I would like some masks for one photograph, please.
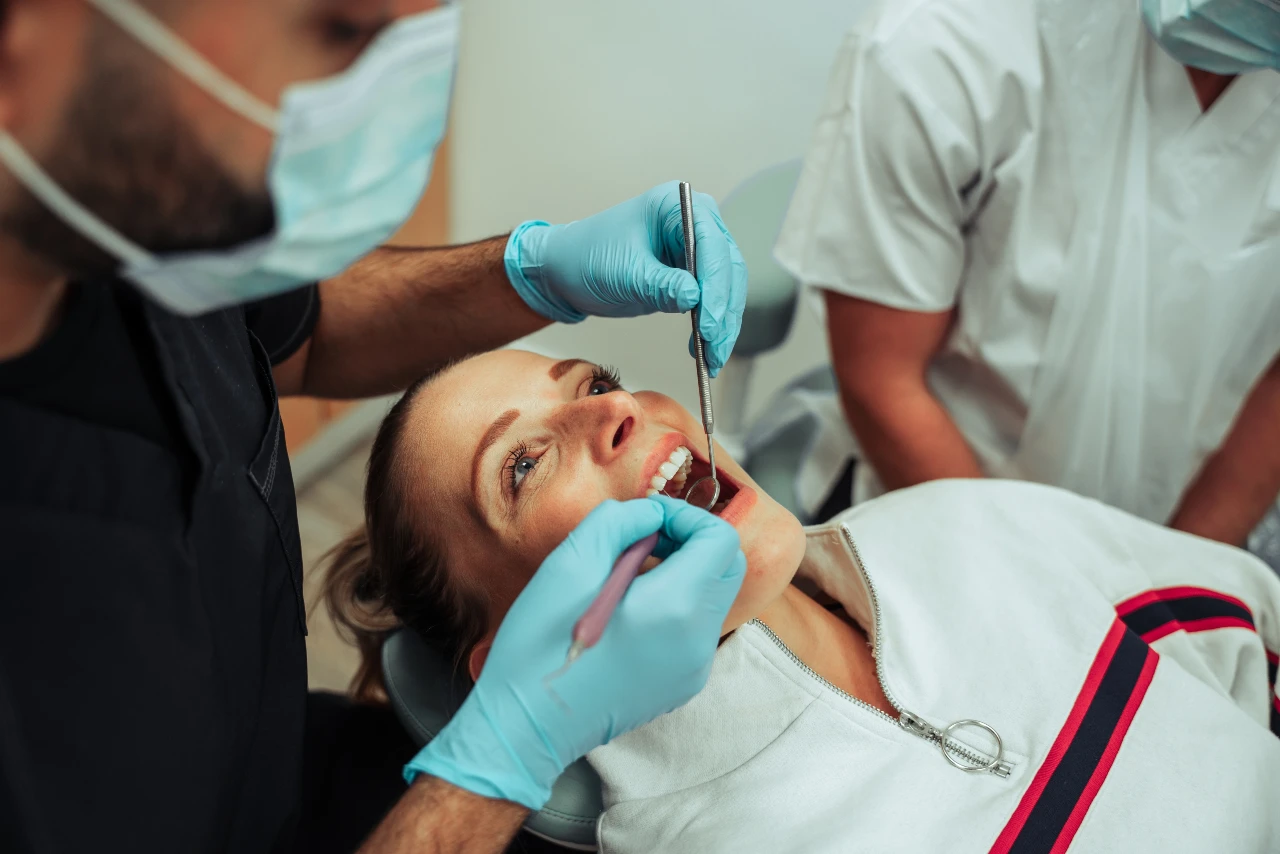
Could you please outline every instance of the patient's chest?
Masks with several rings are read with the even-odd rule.
[[[837,695],[770,653],[762,636],[739,638],[730,670],[739,690],[714,685],[684,708],[593,753],[591,758],[606,783],[606,809],[598,829],[602,852],[958,852],[991,850],[1033,781],[1041,758],[1008,753],[1010,776],[962,772],[945,762],[935,746],[907,732],[892,720]],[[1172,666],[1154,680],[1124,743],[1069,850],[1142,852],[1273,851],[1280,847],[1280,824],[1273,805],[1280,802],[1280,741],[1243,738],[1222,729],[1236,711],[1227,699],[1220,707],[1183,672]],[[1205,807],[1207,790],[1213,792],[1211,809]],[[1197,698],[1188,710],[1184,698]]]
[[[915,594],[923,586],[881,574],[876,581],[880,603],[853,603],[859,622],[874,624],[876,609],[883,619],[886,687],[891,702],[939,727],[970,717],[990,722],[1001,735],[1008,776],[964,772],[947,763],[936,745],[909,732],[895,718],[844,696],[792,658],[759,626],[747,625],[722,645],[707,688],[686,706],[593,752],[590,757],[605,784],[605,810],[597,832],[604,852],[933,852],[990,851],[1021,806],[1069,714],[1109,620],[1108,603],[1085,607],[1082,591],[1063,591],[1082,606],[1062,614],[1046,608],[996,621],[969,643],[963,624],[983,617],[954,609],[963,598],[944,583],[934,584],[923,599]],[[1233,704],[1170,661],[1157,667],[1112,763],[1072,832],[1071,851],[1280,851],[1280,742]],[[1077,802],[1062,803],[1051,821],[1069,821]]]

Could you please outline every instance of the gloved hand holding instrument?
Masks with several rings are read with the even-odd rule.
[[[574,626],[571,644],[563,666],[547,677],[548,690],[555,691],[550,683],[571,666],[584,651],[597,643],[618,603],[638,573],[643,562],[655,549],[657,538],[655,534],[640,540],[625,550],[615,563],[613,569],[595,600]],[[691,312],[693,325],[692,340],[702,421],[707,439],[710,474],[693,482],[688,489],[683,500],[710,511],[720,496],[720,486],[717,476],[713,441],[714,419],[709,373],[705,357],[704,343],[699,327],[699,310],[696,306]],[[692,189],[688,183],[680,182],[679,187],[686,269],[696,279],[696,238],[694,226]]]
[[[483,796],[509,800],[537,810],[546,802],[552,785],[567,765],[599,745],[686,702],[705,685],[724,620],[746,573],[737,533],[728,523],[682,501],[661,496],[624,502],[609,501],[596,508],[545,561],[504,618],[478,681],[454,718],[405,769],[408,779],[425,772]],[[562,664],[573,627],[599,593],[619,556],[636,542],[658,532],[656,555],[666,558],[657,568],[635,579],[615,610],[597,645],[556,682],[556,696],[547,691],[542,679]]]
[[[740,331],[747,290],[747,271],[743,256],[724,225],[715,202],[709,195],[696,194],[692,223],[697,245],[696,276],[686,270],[684,255],[684,228],[678,182],[669,182],[593,216],[565,225],[552,225],[539,221],[525,222],[509,237],[505,255],[506,271],[513,286],[531,308],[554,321],[574,323],[589,315],[609,317],[633,317],[656,312],[684,312],[699,308],[698,327],[706,344],[706,361],[710,376],[715,376],[727,360]],[[691,338],[688,350],[693,354],[695,345]]]

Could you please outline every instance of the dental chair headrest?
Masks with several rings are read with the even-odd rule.
[[[723,221],[738,244],[750,273],[750,284],[741,330],[733,351],[735,356],[755,356],[780,346],[787,338],[796,309],[799,284],[773,257],[773,252],[801,171],[802,161],[797,159],[772,166],[752,176],[733,189],[719,205]]]
[[[452,718],[468,691],[454,676],[449,662],[411,630],[401,629],[384,643],[381,662],[386,689],[395,714],[418,745],[425,745]],[[568,767],[554,785],[550,800],[540,811],[530,814],[524,824],[526,830],[557,844],[577,850],[596,851],[596,822],[603,808],[599,778],[585,760],[579,760]]]

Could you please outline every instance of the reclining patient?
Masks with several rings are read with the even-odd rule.
[[[749,569],[705,689],[688,704],[594,751],[589,758],[604,782],[606,809],[597,830],[602,850],[623,852],[1076,851],[1280,851],[1280,703],[1274,694],[1280,641],[1280,580],[1245,552],[1165,529],[1054,488],[1002,481],[938,481],[867,502],[834,523],[805,530],[718,448],[725,493],[714,511],[739,530]],[[359,631],[367,658],[358,689],[376,691],[378,634],[398,621],[415,629],[475,677],[508,605],[549,552],[602,500],[638,498],[655,489],[678,497],[706,468],[700,423],[663,394],[625,392],[608,369],[508,350],[474,357],[414,386],[389,414],[373,447],[367,487],[367,529],[345,544],[332,567],[326,594],[340,621]]]

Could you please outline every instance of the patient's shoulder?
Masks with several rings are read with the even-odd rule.
[[[1020,553],[1030,546],[1049,551],[1066,551],[1105,563],[1123,562],[1150,549],[1153,542],[1186,536],[1099,502],[1058,487],[1023,481],[991,479],[945,479],[891,492],[850,509],[838,519],[856,536],[880,540],[933,542],[941,548],[955,548],[959,542],[982,543],[982,550],[991,553]]]
[[[970,563],[988,577],[994,577],[1003,565],[1021,573],[1034,570],[1046,576],[1077,575],[1115,601],[1154,587],[1196,584],[1243,595],[1249,601],[1266,601],[1268,610],[1280,612],[1280,580],[1261,562],[1244,550],[1180,532],[1060,488],[1022,481],[954,479],[935,481],[890,493],[857,506],[839,517],[863,551],[871,550],[921,565]]]
[[[1055,521],[1061,522],[1063,518],[1092,518],[1123,513],[1094,500],[1060,488],[1026,481],[985,478],[981,479],[942,479],[891,492],[853,507],[837,518],[842,523],[860,524],[874,520],[879,523],[910,520],[914,523],[988,515],[994,513],[1008,521],[1012,518],[1031,520],[1049,513]]]

